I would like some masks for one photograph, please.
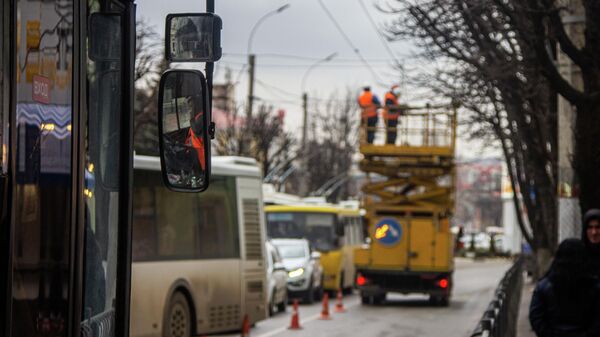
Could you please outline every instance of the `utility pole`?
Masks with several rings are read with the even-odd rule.
[[[302,97],[303,105],[303,121],[302,138],[301,142],[302,150],[303,152],[306,148],[307,126],[308,118],[308,106],[307,108],[308,100],[307,94],[308,93],[304,92]]]
[[[248,72],[249,76],[248,95],[248,101],[246,114],[247,122],[251,119],[252,115],[254,95],[254,80],[255,58],[255,54],[248,54]]]

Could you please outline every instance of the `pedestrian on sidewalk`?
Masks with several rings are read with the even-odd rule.
[[[588,268],[592,275],[600,280],[600,209],[589,209],[585,214],[583,218],[582,239],[585,243],[588,255]]]
[[[600,336],[600,283],[590,275],[586,267],[586,246],[580,239],[566,239],[559,246],[552,264],[546,276],[539,281],[534,291],[529,310],[529,319],[532,327],[538,337],[583,337]]]

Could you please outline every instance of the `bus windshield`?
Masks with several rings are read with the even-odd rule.
[[[338,245],[334,231],[334,226],[336,219],[336,215],[331,213],[312,213],[290,212],[267,213],[267,231],[270,238],[306,238],[314,249],[322,251],[326,251],[336,249]]]

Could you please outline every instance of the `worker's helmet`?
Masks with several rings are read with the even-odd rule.
[[[364,84],[363,84],[362,88],[364,89],[362,90],[369,91],[370,91],[371,87],[370,84],[366,83]]]
[[[398,85],[394,85],[391,87],[391,91],[394,95],[399,96],[401,91],[400,90],[400,86]]]

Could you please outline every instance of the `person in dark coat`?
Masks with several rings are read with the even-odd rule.
[[[583,218],[582,239],[586,246],[588,257],[588,268],[594,277],[600,278],[600,209],[590,209],[585,214]]]
[[[554,260],[546,276],[539,281],[534,291],[529,310],[529,319],[532,327],[538,337],[585,337],[600,336],[600,283],[588,273],[586,266],[586,250],[585,245],[580,239],[566,239],[559,246]]]

